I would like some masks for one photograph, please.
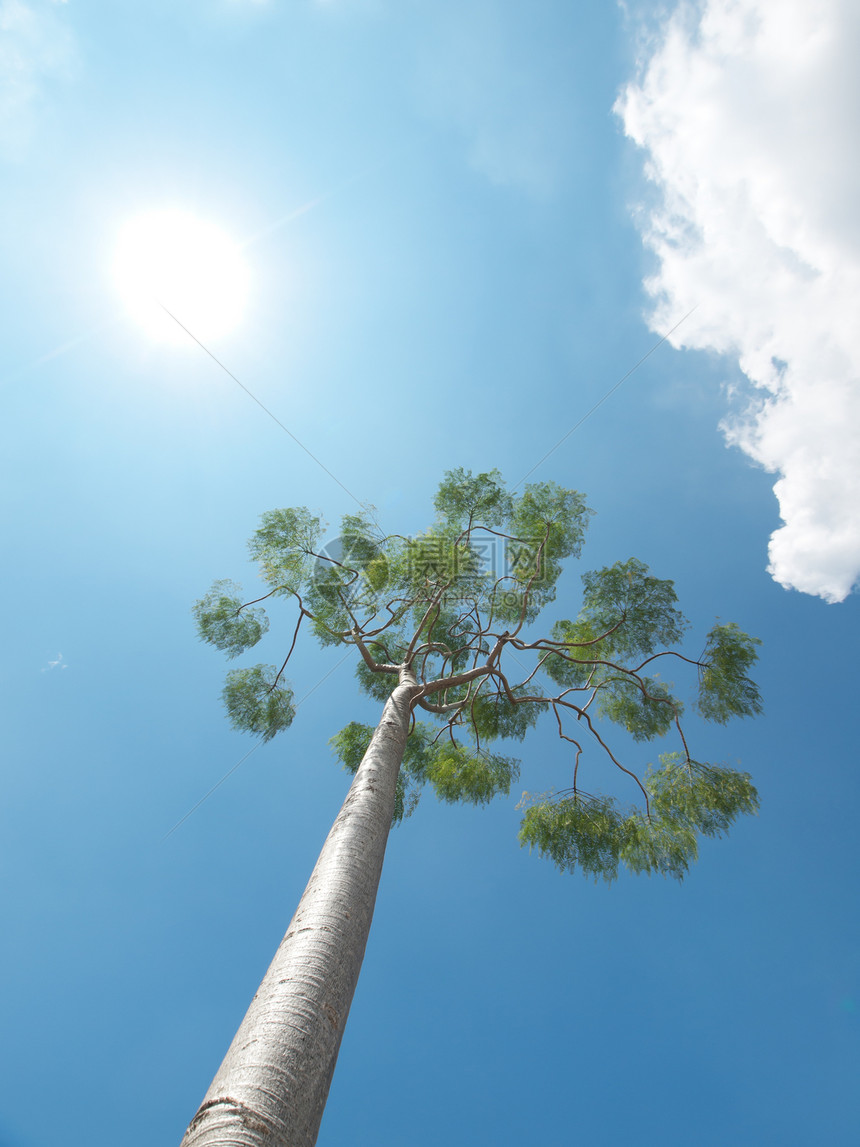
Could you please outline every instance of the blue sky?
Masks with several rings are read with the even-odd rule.
[[[219,708],[224,661],[196,641],[189,606],[219,576],[252,583],[244,544],[265,509],[305,503],[333,523],[367,499],[392,532],[422,529],[444,469],[498,467],[513,486],[527,473],[584,490],[594,511],[583,570],[635,555],[671,579],[699,636],[720,616],[764,639],[758,673],[767,712],[753,723],[692,729],[700,756],[748,768],[760,789],[762,813],[706,847],[684,886],[625,876],[610,888],[561,874],[516,844],[518,792],[482,811],[423,803],[392,835],[371,938],[319,1142],[414,1147],[440,1143],[763,1144],[854,1143],[858,1060],[856,684],[860,390],[857,116],[857,14],[850,4],[711,0],[698,6],[462,0],[425,5],[377,0],[191,0],[181,5],[0,0],[0,147],[3,244],[2,501],[7,603],[2,662],[6,744],[0,839],[3,902],[0,1147],[178,1144],[284,930],[348,783],[326,743],[346,721],[374,719],[339,654],[303,645],[292,668],[299,713],[290,731],[252,753],[174,832],[169,831],[255,746],[230,730]],[[135,320],[116,285],[115,251],[129,219],[168,210],[217,226],[239,246],[250,284],[241,320],[206,337],[209,348],[320,462],[319,466],[189,338],[168,340]],[[524,742],[522,789],[559,785],[569,762],[550,729]],[[547,458],[547,454],[692,307],[678,329]],[[571,569],[558,612],[574,612],[579,583]]]

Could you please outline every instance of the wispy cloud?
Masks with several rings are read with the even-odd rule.
[[[697,6],[684,3],[667,19],[644,53],[639,77],[624,89],[615,107],[629,136],[648,153],[646,171],[655,186],[657,202],[641,209],[638,217],[644,241],[657,257],[657,271],[645,284],[655,303],[650,319],[653,329],[667,329],[690,305],[699,304],[695,315],[672,340],[679,346],[707,348],[735,356],[754,389],[722,425],[727,439],[778,477],[774,487],[783,523],[770,537],[770,572],[779,583],[835,602],[845,599],[860,575],[860,295],[860,74],[855,63],[860,36],[860,9],[854,0],[706,0]]]
[[[560,180],[560,157],[569,129],[563,99],[558,98],[562,82],[557,61],[550,66],[522,29],[532,24],[532,14],[525,9],[519,16],[486,0],[465,0],[462,4],[437,7],[420,51],[417,78],[419,97],[429,117],[453,128],[462,141],[471,166],[495,185],[511,187],[539,200],[552,195]]]
[[[53,660],[49,660],[47,665],[40,670],[44,673],[58,669],[63,670],[69,667],[64,661],[62,653],[58,653],[57,658]]]
[[[74,42],[71,32],[54,10],[66,0],[32,0],[28,3],[18,0],[0,0],[0,149],[7,157],[20,155],[32,131],[34,115],[48,83],[52,80],[69,74],[75,55]]]

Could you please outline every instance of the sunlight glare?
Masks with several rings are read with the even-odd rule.
[[[188,341],[188,335],[163,311],[162,304],[201,341],[229,334],[241,322],[248,289],[248,270],[239,248],[219,227],[182,210],[166,209],[146,212],[129,221],[120,233],[114,267],[117,285],[130,312],[145,328],[150,336],[161,341]]]

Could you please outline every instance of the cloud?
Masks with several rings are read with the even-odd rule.
[[[42,668],[41,673],[49,672],[55,669],[59,669],[63,670],[69,667],[64,662],[62,653],[58,653],[56,660],[49,660],[48,665]]]
[[[657,257],[657,271],[645,284],[655,303],[649,320],[655,330],[667,330],[691,305],[699,308],[671,341],[680,347],[709,348],[735,357],[752,385],[747,396],[734,395],[733,410],[722,426],[727,439],[778,477],[774,487],[783,524],[770,536],[769,571],[779,584],[836,602],[845,599],[860,575],[860,287],[860,71],[855,64],[860,38],[860,7],[852,0],[706,0],[695,7],[683,2],[646,46],[637,79],[624,88],[615,106],[628,136],[647,152],[646,173],[654,185],[656,201],[636,212],[644,242]]]
[[[560,180],[562,142],[569,137],[569,124],[563,96],[567,62],[547,52],[543,39],[534,35],[540,13],[528,8],[518,14],[487,0],[462,0],[454,5],[438,4],[422,38],[416,77],[419,99],[428,117],[452,129],[463,143],[470,165],[493,184],[509,187],[540,201],[552,196]]]
[[[69,30],[52,10],[66,0],[25,3],[21,0],[0,0],[0,149],[8,156],[20,155],[32,130],[34,114],[47,84],[53,79],[68,75],[74,55],[73,39]]]

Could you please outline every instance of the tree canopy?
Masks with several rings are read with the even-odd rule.
[[[282,664],[233,669],[222,693],[233,726],[267,740],[290,725],[294,715],[293,695],[284,675],[303,625],[323,644],[356,648],[358,686],[371,697],[383,702],[407,670],[417,684],[412,723],[398,783],[395,821],[410,815],[428,784],[443,801],[483,804],[509,791],[519,776],[519,761],[496,751],[497,742],[521,741],[540,718],[551,719],[571,753],[570,787],[525,800],[519,840],[564,869],[611,881],[621,868],[682,878],[697,854],[698,837],[724,834],[739,814],[756,812],[759,799],[748,774],[694,758],[681,723],[685,705],[661,672],[669,667],[688,678],[691,706],[703,720],[720,723],[761,712],[760,694],[749,676],[759,642],[732,623],[714,625],[697,658],[681,652],[688,623],[678,609],[673,581],[657,578],[635,557],[584,574],[577,612],[542,629],[538,620],[556,602],[557,582],[568,559],[579,559],[591,513],[582,494],[550,482],[527,484],[521,493],[508,492],[498,471],[476,474],[459,468],[446,473],[434,500],[435,518],[423,533],[410,536],[383,533],[369,508],[344,516],[337,541],[323,546],[326,525],[303,507],[268,511],[248,544],[268,591],[247,602],[236,584],[219,580],[194,609],[200,636],[233,659],[257,644],[270,629],[265,607],[290,602],[295,618]],[[631,803],[583,789],[581,763],[588,746],[629,781]],[[372,727],[352,721],[331,739],[344,768],[355,772],[373,733]],[[637,771],[609,741],[613,724],[636,742],[675,740],[673,745]]]

